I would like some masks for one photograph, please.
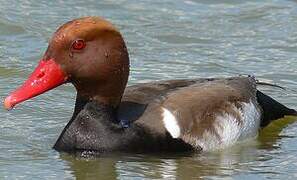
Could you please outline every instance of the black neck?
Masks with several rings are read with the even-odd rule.
[[[114,132],[114,129],[121,129],[117,122],[116,111],[113,107],[108,105],[87,99],[83,98],[78,95],[76,99],[75,107],[73,115],[71,119],[66,126],[55,144],[54,149],[61,151],[74,151],[78,150],[85,149],[99,150],[106,149],[107,145],[104,144],[101,140],[95,137],[99,137],[105,140],[105,144],[110,137],[104,137],[108,134],[111,134],[119,140],[120,132],[118,131]],[[86,137],[91,137],[91,139],[86,139]]]
[[[73,114],[71,120],[74,119],[75,119],[75,118],[78,114],[84,107],[89,101],[88,99],[84,98],[78,94],[77,95],[75,103],[75,106]]]
[[[93,101],[88,98],[86,98],[77,94],[74,111],[72,116],[71,121],[75,119],[80,112],[84,109],[87,104],[89,104],[87,108],[94,112],[100,112],[100,115],[114,123],[118,123],[118,121],[116,117],[116,109],[113,107],[109,105],[104,104],[99,102]]]

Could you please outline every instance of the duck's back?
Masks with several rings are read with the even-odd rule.
[[[185,142],[200,149],[207,150],[215,149],[230,145],[241,139],[244,139],[256,136],[261,124],[261,120],[263,120],[263,111],[261,106],[261,102],[258,102],[256,84],[254,77],[235,77],[224,79],[208,79],[186,80],[163,81],[151,83],[140,84],[128,87],[125,91],[119,111],[119,119],[127,119],[157,136],[165,136],[169,134],[172,138],[181,139]]]
[[[207,150],[229,145],[241,138],[252,137],[256,135],[260,125],[261,113],[261,109],[257,102],[256,93],[256,83],[253,77],[237,77],[225,79],[209,79],[183,80],[163,81],[151,83],[140,84],[128,87],[125,91],[119,111],[119,119],[127,119],[148,131],[155,136],[168,136],[168,134],[173,138],[179,138],[195,147]]]

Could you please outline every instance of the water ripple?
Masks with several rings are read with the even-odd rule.
[[[31,72],[47,47],[47,42],[51,35],[60,24],[80,16],[99,15],[111,20],[121,31],[127,43],[131,61],[131,75],[129,84],[163,79],[209,77],[224,77],[241,74],[251,74],[262,80],[268,81],[289,88],[285,92],[278,89],[267,87],[259,87],[265,92],[291,107],[297,108],[297,96],[295,92],[297,88],[297,53],[296,49],[297,37],[297,10],[296,1],[279,0],[269,1],[221,0],[187,0],[183,1],[171,0],[158,1],[140,0],[124,0],[82,1],[72,0],[60,1],[14,0],[8,1],[0,0],[0,98],[2,99],[12,90],[21,84]],[[235,179],[250,178],[263,178],[285,179],[296,176],[297,128],[296,123],[278,124],[260,138],[220,152],[180,155],[139,155],[123,154],[107,156],[92,160],[80,159],[55,152],[51,147],[72,114],[75,96],[73,86],[67,85],[26,102],[10,113],[0,109],[0,149],[0,176],[9,179],[38,179],[42,177],[48,179],[60,178],[71,179],[97,179],[101,178],[120,179],[186,179],[195,178],[222,179],[231,176]]]

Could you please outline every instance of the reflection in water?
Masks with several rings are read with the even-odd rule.
[[[107,157],[101,157],[97,159],[91,159],[77,158],[69,155],[63,154],[62,153],[61,158],[67,161],[68,161],[70,168],[73,173],[73,176],[77,179],[114,179],[118,176],[116,170],[115,172],[116,159]]]
[[[67,155],[61,156],[64,160],[68,161],[74,176],[78,179],[92,178],[97,179],[113,179],[117,178],[121,179],[126,178],[136,178],[143,179],[141,178],[156,179],[190,179],[194,177],[198,178],[210,176],[227,176],[236,173],[236,169],[246,169],[245,164],[249,162],[257,160],[257,156],[251,154],[257,149],[257,143],[253,142],[249,142],[247,145],[229,149],[225,151],[197,154],[183,154],[175,155],[171,154],[155,155],[134,155],[128,154],[108,155],[104,155],[95,159],[80,159]]]
[[[273,174],[277,173],[269,167],[265,167],[265,162],[271,160],[271,152],[276,153],[279,148],[276,143],[283,137],[279,135],[284,127],[286,127],[290,124],[296,122],[297,118],[289,117],[277,121],[273,123],[268,127],[261,131],[259,137],[256,139],[252,139],[241,142],[234,146],[223,150],[213,152],[201,153],[160,154],[104,154],[100,157],[87,159],[72,156],[64,154],[60,156],[62,159],[68,162],[74,176],[78,179],[163,179],[197,179],[205,177],[226,177],[232,175],[236,176],[241,174],[248,173],[252,171],[264,174]],[[248,176],[253,178],[253,175]]]
[[[283,129],[287,127],[291,124],[295,123],[297,121],[296,117],[292,117],[288,116],[286,117],[278,120],[271,123],[261,131],[260,132],[258,139],[261,143],[259,148],[267,149],[279,148],[279,146],[277,146],[277,141],[280,140],[282,139],[280,138],[285,138],[289,136],[283,136],[281,133]]]
[[[208,77],[223,77],[241,74],[251,74],[262,80],[277,84],[290,89],[297,89],[296,73],[297,65],[296,56],[297,32],[297,10],[296,1],[276,0],[249,1],[243,0],[188,0],[184,1],[174,0],[151,1],[145,0],[111,0],[89,1],[69,0],[61,1],[19,0],[0,0],[0,96],[2,100],[13,89],[26,79],[47,47],[47,42],[58,26],[73,18],[91,15],[102,16],[113,22],[123,34],[130,54],[131,68],[130,84],[165,79]],[[258,139],[247,141],[223,151],[197,154],[153,154],[149,155],[131,154],[104,155],[96,159],[82,159],[59,153],[51,149],[72,114],[75,97],[74,88],[70,86],[63,86],[21,105],[15,111],[7,112],[0,108],[0,178],[15,179],[60,179],[64,177],[77,177],[77,179],[134,179],[151,178],[164,179],[187,179],[191,177],[224,178],[231,176],[235,179],[262,179],[266,178],[285,179],[296,177],[297,161],[297,123],[284,125],[280,121],[261,132]],[[284,91],[268,87],[260,87],[263,91],[292,108],[297,108],[297,93],[292,91]]]

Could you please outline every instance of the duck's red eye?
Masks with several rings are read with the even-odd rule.
[[[84,41],[85,40],[78,40],[74,41],[74,43],[72,44],[72,48],[75,50],[81,50],[85,48],[86,44]]]

